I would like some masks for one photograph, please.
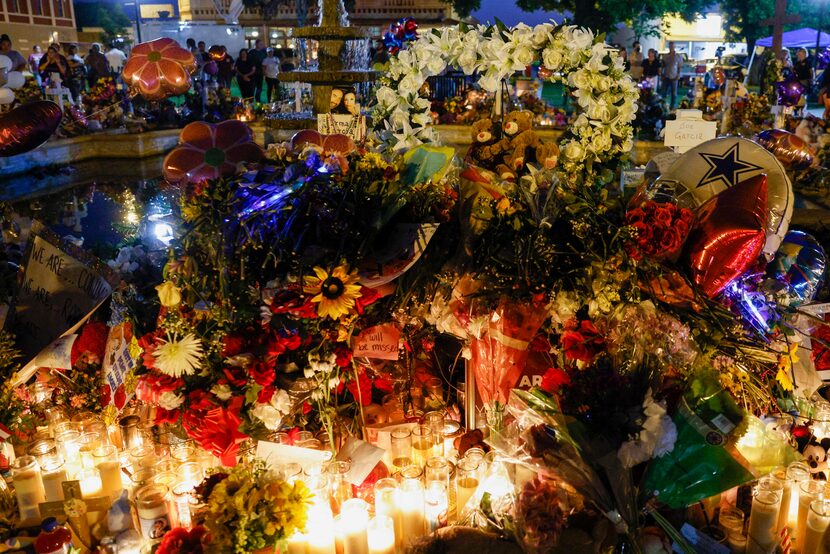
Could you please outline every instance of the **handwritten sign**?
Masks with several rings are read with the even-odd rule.
[[[717,132],[717,122],[705,121],[699,117],[695,117],[689,114],[684,114],[683,117],[675,120],[667,120],[665,130],[665,146],[674,147],[677,152],[682,153],[708,140],[715,139]],[[699,111],[693,110],[699,114]]]
[[[353,341],[353,352],[354,356],[388,360],[398,360],[399,355],[398,351],[400,338],[400,332],[398,328],[391,324],[385,324],[368,328],[362,331]]]
[[[105,267],[100,261],[87,253],[60,242],[40,224],[36,223],[33,227],[22,283],[14,317],[14,324],[19,346],[26,357],[31,358],[80,320],[112,293],[112,286],[105,277],[105,270],[97,270],[94,266]]]
[[[336,134],[341,134],[351,137],[358,145],[366,140],[366,120],[364,116],[357,116],[345,114],[318,114],[318,132],[325,135]]]
[[[138,351],[133,346],[133,338],[132,327],[129,322],[121,322],[110,329],[106,345],[102,368],[105,381],[109,387],[111,403],[120,410],[126,403],[132,395],[127,396],[124,385],[127,376],[137,365]]]

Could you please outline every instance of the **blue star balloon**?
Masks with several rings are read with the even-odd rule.
[[[801,231],[789,231],[782,242],[773,260],[767,267],[767,274],[768,280],[765,286],[776,298],[781,305],[793,308],[811,301],[821,287],[826,267],[826,258],[824,250],[815,238],[808,234]]]

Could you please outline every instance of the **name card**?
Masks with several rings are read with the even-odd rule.
[[[318,114],[318,132],[325,135],[339,134],[348,136],[354,140],[356,144],[362,144],[366,138],[366,120],[364,116],[360,116],[344,114]]]
[[[26,357],[31,359],[54,340],[80,321],[111,294],[113,285],[118,282],[112,272],[98,259],[79,248],[64,243],[40,223],[34,222],[20,292],[13,320],[19,346]]]
[[[368,328],[362,331],[353,341],[353,355],[357,357],[364,357],[376,359],[393,360],[398,360],[399,354],[400,330],[392,324],[385,324]]]
[[[696,114],[688,113],[680,114],[676,120],[666,120],[664,145],[675,148],[676,152],[683,153],[704,142],[715,138],[717,134],[717,122],[711,121],[703,121],[701,112],[697,110],[688,110]]]

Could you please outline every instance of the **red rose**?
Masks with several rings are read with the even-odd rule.
[[[642,246],[642,245],[646,245],[652,240],[653,236],[653,232],[651,226],[643,222],[637,222],[629,226],[636,230],[637,234],[637,243]]]
[[[676,229],[682,238],[685,239],[689,232],[690,228],[689,224],[682,220],[683,219],[679,219],[674,222],[674,229]]]
[[[542,378],[540,388],[546,392],[553,394],[557,392],[562,386],[570,384],[570,377],[564,370],[552,367],[548,369]]]
[[[172,410],[167,410],[161,407],[157,407],[155,421],[155,425],[161,425],[167,423],[174,425],[178,422],[179,416],[180,413],[178,409]]]
[[[352,379],[346,383],[346,387],[355,399],[365,406],[372,403],[372,382],[366,374],[365,371],[361,371],[358,375],[358,380]]]
[[[645,212],[639,208],[631,210],[626,213],[626,223],[629,225],[639,222],[643,222],[646,216]]]
[[[223,372],[226,377],[231,384],[238,387],[244,387],[247,381],[244,369],[239,367],[227,367],[223,368]]]
[[[662,207],[657,208],[654,214],[653,218],[655,223],[667,227],[671,225],[673,219],[673,215],[672,210],[666,207],[660,206]]]
[[[376,290],[362,285],[360,291],[360,296],[355,300],[355,304],[357,312],[362,315],[364,312],[365,308],[374,303],[380,296]]]
[[[242,353],[244,346],[244,338],[236,334],[228,334],[223,339],[223,348],[222,357],[231,357]]]
[[[202,539],[207,533],[206,529],[200,525],[189,531],[183,528],[176,528],[172,529],[166,533],[155,554],[203,554]]]
[[[598,330],[590,320],[584,320],[580,322],[578,331],[565,331],[560,338],[560,343],[567,359],[590,363],[600,348],[604,345],[604,341]]]
[[[276,378],[276,373],[273,365],[258,361],[257,361],[248,368],[249,375],[254,381],[256,383],[262,386],[267,386],[272,384]]]
[[[660,245],[662,249],[664,249],[666,254],[670,254],[676,251],[680,246],[682,242],[682,239],[679,232],[673,228],[668,228],[663,230],[660,240]]]
[[[648,201],[643,204],[643,209],[646,214],[651,215],[655,213],[658,207],[657,203],[653,201]]]

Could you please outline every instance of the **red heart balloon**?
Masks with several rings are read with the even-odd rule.
[[[59,106],[55,103],[50,101],[36,101],[18,107],[5,114],[0,115],[0,157],[6,157],[21,154],[36,148],[48,140],[60,124],[62,119],[62,113]]]
[[[698,220],[689,237],[686,248],[686,258],[690,266],[692,278],[708,297],[714,297],[730,283],[755,263],[765,244],[765,229],[767,222],[767,176],[762,174],[746,180],[707,200],[699,209],[697,214]]]

